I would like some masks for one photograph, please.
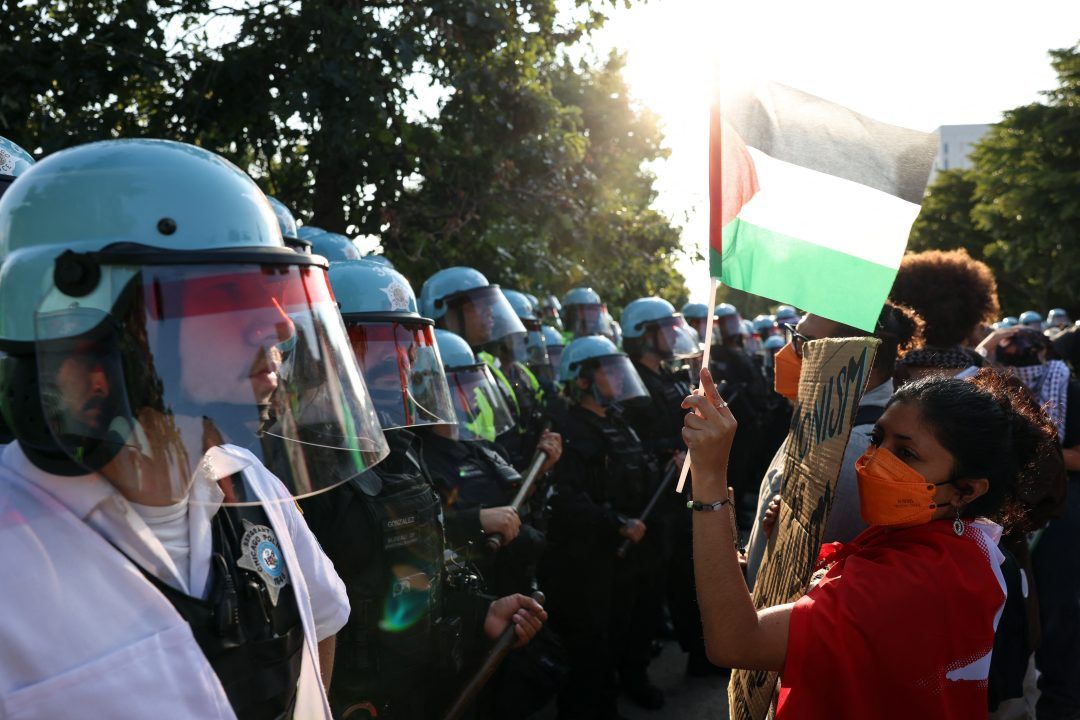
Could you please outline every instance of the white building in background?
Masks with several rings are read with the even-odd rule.
[[[939,127],[936,131],[939,136],[939,146],[930,178],[931,183],[938,172],[949,169],[968,169],[973,166],[969,156],[974,146],[986,132],[990,128],[990,124],[970,124],[968,125],[948,125]]]

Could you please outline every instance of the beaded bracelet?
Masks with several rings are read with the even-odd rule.
[[[691,500],[687,502],[686,507],[689,509],[696,511],[719,511],[723,506],[731,503],[730,497],[720,501],[708,504],[706,504]]]

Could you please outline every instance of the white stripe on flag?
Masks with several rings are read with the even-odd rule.
[[[748,148],[756,168],[760,189],[740,211],[737,217],[756,226],[888,267],[898,268],[905,249],[910,229],[920,210],[920,206],[864,185],[776,159],[755,148]]]

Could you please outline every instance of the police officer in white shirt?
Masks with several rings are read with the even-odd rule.
[[[35,165],[0,201],[0,407],[17,440],[0,453],[0,543],[6,559],[0,610],[0,718],[330,718],[319,668],[329,678],[334,635],[350,614],[344,587],[297,510],[294,499],[328,489],[380,461],[388,451],[329,288],[324,259],[295,253],[285,247],[270,204],[250,178],[218,155],[181,143],[142,140],[97,142],[60,152]],[[319,469],[305,462],[313,446],[336,448],[350,461]],[[285,484],[263,466],[268,452],[289,472]]]

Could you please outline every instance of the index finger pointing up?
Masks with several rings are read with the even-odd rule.
[[[720,395],[712,378],[711,373],[707,367],[703,367],[699,373],[699,377],[701,381],[701,387],[706,397],[714,407],[720,406],[724,401]]]

